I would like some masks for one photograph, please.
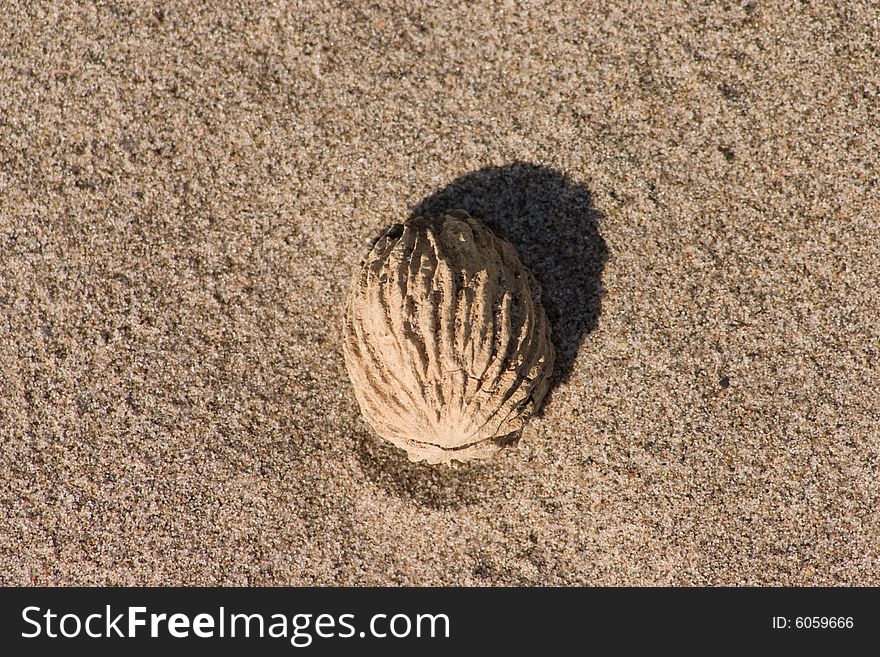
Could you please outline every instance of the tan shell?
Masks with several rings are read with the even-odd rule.
[[[419,217],[393,227],[374,245],[354,283],[348,303],[344,343],[346,365],[363,415],[379,435],[407,451],[410,458],[434,463],[488,457],[500,449],[499,440],[518,430],[539,406],[547,390],[554,357],[546,317],[539,300],[539,287],[530,272],[522,265],[513,247],[462,210],[437,217]]]

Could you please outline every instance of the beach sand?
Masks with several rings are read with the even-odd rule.
[[[0,584],[481,585],[771,585],[880,584],[880,12],[869,3],[755,2],[739,3],[489,4],[189,2],[5,3],[0,15]],[[559,360],[551,393],[518,441],[489,462],[440,467],[416,464],[374,436],[360,415],[343,363],[340,331],[350,280],[373,238],[413,213],[465,208],[512,242],[542,285]]]

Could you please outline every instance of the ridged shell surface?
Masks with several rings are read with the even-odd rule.
[[[435,463],[488,457],[500,449],[500,440],[521,428],[528,417],[538,408],[546,392],[554,358],[546,317],[539,298],[539,287],[510,244],[496,236],[480,222],[460,210],[437,217],[417,217],[393,227],[375,243],[354,282],[348,302],[344,343],[345,361],[362,414],[379,435],[407,451],[410,458]]]

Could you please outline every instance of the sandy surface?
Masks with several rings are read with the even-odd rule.
[[[228,3],[67,3],[26,14],[31,3],[3,2],[0,14],[0,584],[880,584],[880,173],[880,10],[870,3],[758,2],[741,3],[571,4],[567,7],[367,5]],[[517,443],[489,463],[456,468],[415,465],[373,436],[360,416],[341,360],[341,315],[350,277],[372,238],[419,207],[465,207],[512,241],[543,285],[560,362],[546,406]]]

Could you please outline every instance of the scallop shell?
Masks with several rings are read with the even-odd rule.
[[[417,217],[391,228],[375,243],[354,282],[348,302],[344,341],[345,361],[359,406],[366,420],[381,437],[406,450],[411,460],[435,463],[489,457],[500,449],[503,438],[519,430],[544,399],[555,355],[536,280],[521,263],[514,248],[462,210],[435,217]]]

